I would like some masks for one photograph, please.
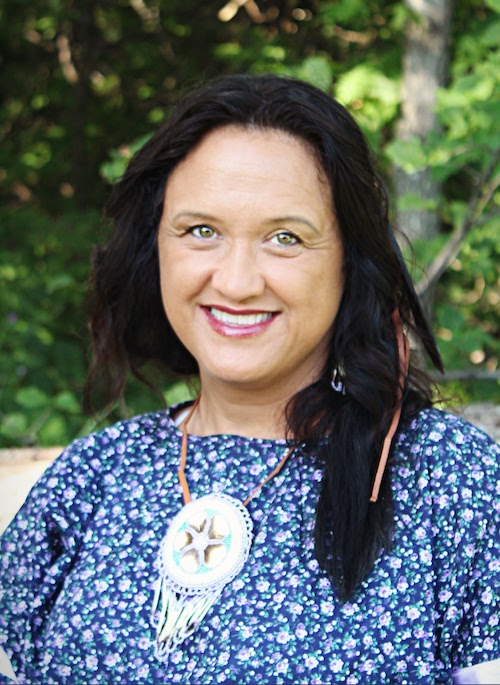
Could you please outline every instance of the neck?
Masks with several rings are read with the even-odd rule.
[[[202,385],[200,401],[189,422],[188,433],[197,435],[230,434],[256,438],[281,439],[286,437],[285,407],[291,397],[264,397],[248,392],[235,391],[226,387],[222,390],[214,387],[207,388]]]

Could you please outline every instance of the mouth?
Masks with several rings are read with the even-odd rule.
[[[213,307],[209,307],[208,310],[212,316],[220,322],[228,325],[237,326],[250,326],[263,323],[271,319],[273,316],[272,312],[231,313],[227,311]]]
[[[258,335],[268,328],[280,313],[252,310],[230,310],[212,306],[207,306],[202,308],[213,330],[222,336],[237,338],[250,337]]]

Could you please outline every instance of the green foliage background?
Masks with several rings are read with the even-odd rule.
[[[239,72],[271,72],[299,76],[329,91],[351,109],[370,141],[389,184],[393,163],[413,172],[428,166],[444,183],[442,196],[434,209],[441,216],[442,233],[433,240],[413,246],[417,260],[416,279],[468,213],[477,183],[499,145],[499,73],[500,9],[498,0],[457,2],[454,17],[449,85],[440,93],[438,107],[441,130],[426,140],[399,141],[393,132],[400,108],[400,81],[406,22],[412,17],[402,2],[378,0],[256,0],[230,15],[233,2],[207,0],[23,0],[0,0],[1,87],[0,116],[0,283],[0,446],[64,444],[97,426],[81,412],[80,401],[87,360],[85,290],[91,246],[107,236],[100,214],[111,183],[121,174],[128,158],[162,121],[185,90],[217,74]],[[498,344],[500,221],[497,210],[500,199],[498,188],[474,216],[474,224],[457,259],[439,282],[434,299],[435,327],[447,369],[481,369],[491,375],[497,370]],[[117,406],[108,420],[158,407],[158,399],[131,380],[126,406]],[[499,393],[496,380],[455,383],[452,388],[463,401],[494,398]],[[164,387],[168,401],[177,401],[189,392],[183,385]],[[401,197],[402,206],[420,206],[418,196]],[[488,181],[498,187],[499,164]]]

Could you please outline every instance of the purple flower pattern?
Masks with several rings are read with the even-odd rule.
[[[499,657],[498,620],[499,559],[498,554],[498,448],[486,435],[454,416],[429,409],[400,429],[390,466],[397,519],[393,551],[381,554],[373,571],[350,602],[340,604],[313,554],[314,515],[323,470],[315,458],[296,452],[284,468],[248,505],[257,530],[248,562],[207,615],[198,631],[173,652],[166,664],[156,660],[150,614],[156,578],[159,544],[183,500],[177,477],[181,436],[168,412],[153,413],[121,423],[73,443],[40,479],[1,542],[0,643],[8,654],[21,683],[47,685],[205,683],[383,683],[406,684],[451,683],[452,670]],[[219,490],[242,500],[277,463],[287,448],[285,442],[222,435],[190,438],[186,474],[195,497]]]

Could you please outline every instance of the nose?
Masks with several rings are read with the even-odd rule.
[[[236,242],[225,250],[225,255],[221,255],[212,275],[212,284],[215,289],[228,300],[236,302],[242,302],[262,295],[265,290],[266,284],[264,276],[260,267],[257,250],[246,242]]]

